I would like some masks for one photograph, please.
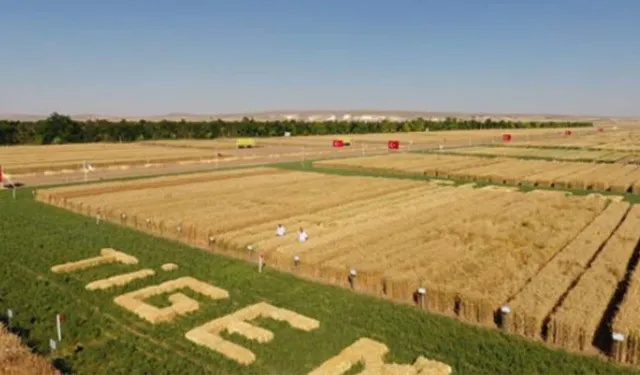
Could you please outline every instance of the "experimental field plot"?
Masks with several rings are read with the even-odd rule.
[[[591,161],[612,162],[619,161],[632,156],[630,153],[624,152],[600,150],[566,149],[513,147],[470,147],[466,148],[459,148],[446,150],[446,152],[455,154],[485,156],[494,156],[524,158],[533,158],[576,161]]]
[[[598,150],[607,150],[640,153],[640,131],[636,130],[607,130],[603,132],[594,132],[584,133],[579,137],[560,137],[553,139],[524,141],[517,144],[538,147],[557,147],[574,148]]]
[[[315,166],[342,169],[379,171],[415,174],[455,180],[497,184],[520,185],[538,187],[583,190],[608,191],[621,194],[626,193],[640,194],[640,166],[630,164],[588,163],[564,161],[530,160],[522,160],[513,158],[454,155],[446,153],[422,154],[404,154],[382,155],[363,158],[353,158],[315,162]]]
[[[506,188],[462,186],[454,187],[428,181],[397,180],[371,177],[351,177],[265,168],[241,170],[39,190],[36,199],[73,211],[244,259],[257,259],[259,253],[267,265],[310,279],[333,284],[401,302],[416,304],[427,310],[491,327],[499,325],[509,331],[573,349],[589,351],[610,303],[634,253],[638,236],[632,229],[640,225],[640,207],[609,200],[597,195],[573,196],[560,192],[535,190],[525,193]],[[594,282],[613,269],[615,275],[601,288],[594,287]],[[288,231],[281,236],[276,236],[276,227],[282,223]],[[299,227],[309,236],[307,241],[299,242]],[[497,321],[501,309],[507,312]],[[407,155],[420,158],[431,156]]]
[[[22,146],[0,147],[0,163],[5,173],[16,174],[22,174],[52,171],[71,170],[75,171],[83,168],[85,160],[95,168],[114,166],[142,165],[147,164],[205,160],[215,158],[214,154],[205,150],[145,146],[140,144],[104,143],[94,143],[92,144],[74,144],[39,146]]]
[[[341,135],[278,137],[260,139],[261,143],[267,145],[298,145],[321,146],[330,145],[331,141],[342,137],[349,137],[355,147],[364,144],[371,146],[380,146],[384,148],[389,140],[397,140],[401,142],[401,147],[406,146],[411,142],[417,145],[428,145],[436,148],[439,144],[449,145],[464,144],[476,144],[480,143],[489,144],[493,142],[502,142],[503,134],[508,133],[512,135],[514,141],[538,140],[564,138],[564,129],[502,129],[468,130],[433,132],[408,132]],[[576,134],[591,134],[595,130],[588,128],[577,128],[572,130]]]

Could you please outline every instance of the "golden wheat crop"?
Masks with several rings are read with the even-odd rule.
[[[545,147],[554,147],[577,148],[592,150],[601,150],[614,151],[628,153],[640,153],[640,132],[637,130],[624,130],[612,131],[608,129],[604,132],[581,132],[579,137],[572,136],[568,137],[551,137],[544,140],[533,140],[520,142],[518,145]]]
[[[623,152],[619,152],[602,150],[561,149],[545,148],[531,148],[512,146],[514,147],[477,147],[459,148],[447,150],[447,152],[458,154],[484,156],[521,157],[529,157],[546,158],[560,160],[583,160],[606,161],[617,161],[629,155]]]
[[[182,149],[166,147],[148,146],[133,143],[129,144],[109,143],[96,143],[92,144],[74,144],[39,146],[22,146],[0,147],[0,162],[6,173],[17,174],[64,170],[81,170],[85,161],[89,162],[95,168],[118,165],[135,165],[153,163],[164,163],[184,161],[196,161],[216,158],[212,151],[192,149]]]
[[[474,181],[497,184],[526,185],[545,187],[600,190],[621,193],[631,192],[635,188],[636,192],[640,192],[640,166],[619,164],[600,164],[564,161],[524,160],[509,158],[495,158],[445,154],[403,154],[321,161],[313,164],[323,167],[343,169],[359,169],[383,171],[392,171],[398,173],[421,174],[466,181]]]
[[[540,270],[533,279],[522,288],[507,304],[511,310],[507,330],[534,338],[540,338],[544,320],[550,313],[562,296],[585,270],[590,260],[620,223],[629,208],[629,204],[625,202],[611,204],[555,257]]]
[[[629,284],[623,300],[620,304],[613,323],[612,330],[613,334],[622,334],[622,342],[614,345],[614,358],[620,362],[636,365],[640,363],[640,325],[637,318],[640,314],[640,268],[636,267],[631,275]]]
[[[618,285],[625,277],[628,263],[636,247],[639,237],[637,229],[640,225],[640,206],[634,204],[629,211],[624,221],[608,241],[589,268],[580,278],[577,284],[569,292],[553,314],[549,326],[548,341],[568,349],[576,349],[587,350],[593,341],[601,320]]]
[[[470,185],[448,186],[429,181],[393,180],[384,178],[328,175],[266,168],[249,169],[133,181],[39,190],[37,198],[85,214],[101,214],[104,219],[152,233],[245,258],[250,256],[249,248],[261,253],[269,266],[296,273],[300,276],[335,284],[409,303],[419,287],[426,290],[424,308],[444,314],[456,314],[462,319],[492,326],[494,312],[529,284],[533,285],[539,272],[552,264],[554,259],[570,259],[576,247],[587,246],[588,231],[605,231],[597,218],[605,210],[608,199],[597,196],[568,196],[562,191],[534,191],[525,193],[513,190],[476,188]],[[437,159],[464,161],[458,165],[468,165],[466,157],[434,155]],[[297,230],[301,227],[310,235],[306,243],[298,243]],[[153,321],[172,318],[173,312],[156,312]],[[191,311],[197,307],[187,300],[173,302]],[[275,236],[277,224],[284,224],[288,232],[283,236]],[[134,297],[126,307],[135,310],[142,306]],[[584,264],[583,253],[578,252],[575,261]],[[126,281],[128,274],[120,280],[105,280],[106,284]],[[423,155],[409,155],[409,161],[420,160]],[[530,161],[531,171],[536,170],[538,161]],[[352,269],[357,276],[347,277]]]

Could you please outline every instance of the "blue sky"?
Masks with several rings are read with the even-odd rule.
[[[0,113],[89,113],[123,115],[145,115],[175,112],[222,113],[265,110],[364,109],[629,115],[640,115],[640,0],[473,1],[467,0],[254,0],[143,0],[0,0]]]

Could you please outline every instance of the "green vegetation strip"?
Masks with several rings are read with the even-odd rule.
[[[30,190],[20,190],[15,201],[9,192],[0,192],[0,222],[2,244],[0,248],[0,311],[14,310],[12,325],[38,353],[49,353],[48,340],[55,337],[55,314],[64,312],[63,341],[51,357],[60,369],[81,374],[123,374],[128,373],[179,374],[306,374],[363,336],[383,343],[390,347],[387,362],[412,363],[420,355],[449,364],[456,374],[632,374],[632,370],[619,368],[598,359],[571,355],[495,331],[467,326],[448,318],[429,315],[408,306],[397,305],[335,287],[306,282],[268,268],[260,275],[252,264],[220,256],[104,222],[97,226],[95,220],[33,201]],[[274,341],[264,344],[248,341],[235,335],[227,338],[253,351],[258,359],[248,367],[244,367],[216,353],[192,343],[183,336],[185,332],[204,323],[260,301],[291,310],[320,321],[320,328],[310,332],[299,331],[271,320],[259,320],[260,325],[274,332]],[[154,326],[115,304],[112,299],[117,295],[183,276],[191,276],[229,291],[231,298],[215,302],[189,293],[201,303],[200,309],[172,322]],[[49,269],[53,265],[97,256],[100,248],[111,247],[137,257],[140,262],[137,266],[105,265],[69,274],[54,274]],[[155,276],[107,291],[88,291],[83,287],[90,281],[142,268],[156,269]],[[160,271],[160,265],[169,262],[176,263],[181,268],[170,272]]]

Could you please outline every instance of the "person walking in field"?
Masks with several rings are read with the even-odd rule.
[[[286,229],[282,224],[278,224],[276,231],[276,235],[280,237],[284,236],[286,232]]]
[[[307,234],[302,227],[299,229],[298,238],[300,244],[304,243],[308,240],[308,236]]]

